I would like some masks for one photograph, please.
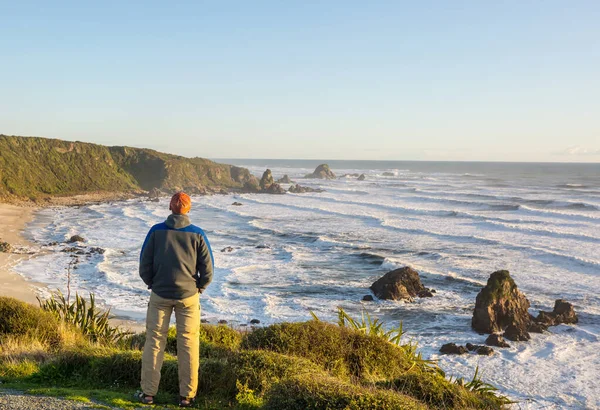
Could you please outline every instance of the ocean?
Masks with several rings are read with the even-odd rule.
[[[437,358],[446,373],[471,379],[477,365],[484,379],[518,402],[519,408],[600,408],[600,339],[600,164],[327,161],[337,175],[365,173],[366,180],[347,177],[329,181],[302,179],[323,161],[282,160],[220,160],[249,168],[258,178],[268,166],[276,179],[287,174],[299,184],[327,190],[321,193],[275,195],[241,194],[194,197],[191,219],[205,230],[213,247],[216,264],[215,280],[202,298],[203,317],[214,323],[222,318],[238,325],[258,318],[263,324],[309,320],[311,311],[324,320],[335,321],[338,305],[357,317],[365,310],[391,326],[403,322],[407,340],[417,341],[425,357]],[[78,269],[73,271],[72,288],[82,293],[92,292],[116,314],[143,321],[149,292],[136,274],[139,249],[148,229],[168,216],[168,199],[156,203],[138,200],[68,208],[42,209],[25,234],[45,252],[20,264],[16,269],[25,277],[65,291],[69,253],[56,252],[61,246],[41,246],[77,234],[87,238],[87,245],[108,249],[103,255],[81,256]],[[531,303],[531,313],[552,309],[555,300],[561,297],[574,304],[581,322],[574,326],[559,325],[543,335],[533,334],[530,342],[512,342],[509,349],[497,349],[493,357],[438,355],[442,343],[483,343],[486,337],[471,330],[470,323],[476,295],[494,270],[507,269]],[[361,302],[371,283],[388,271],[408,264],[418,271],[425,286],[438,291],[433,298],[418,299],[413,303],[383,301]],[[243,206],[231,206],[235,200]],[[221,252],[231,246],[233,252]]]

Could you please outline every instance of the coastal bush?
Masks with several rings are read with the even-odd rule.
[[[273,386],[266,394],[264,400],[264,408],[270,410],[277,410],[281,409],[292,410],[319,409],[338,410],[378,409],[382,410],[413,409],[427,409],[426,406],[414,399],[390,390],[383,390],[363,387],[343,382],[330,376],[308,375],[297,377],[289,378]]]
[[[52,347],[56,347],[60,345],[62,339],[61,334],[61,327],[58,320],[50,313],[46,312],[39,308],[13,298],[7,297],[0,297],[0,341],[3,336],[8,335],[15,337],[28,337],[46,343]]]
[[[403,349],[379,337],[367,335],[351,329],[313,320],[308,322],[298,323],[284,323],[276,324],[250,332],[242,342],[242,347],[246,349],[264,349],[288,355],[293,355],[306,358],[322,366],[334,375],[342,378],[369,382],[394,378],[410,370],[414,365]]]
[[[118,326],[112,326],[109,321],[114,318],[110,313],[110,309],[102,311],[96,307],[95,298],[94,294],[90,293],[89,298],[89,302],[83,297],[76,294],[73,303],[59,291],[51,295],[51,297],[43,301],[38,297],[39,304],[42,309],[53,314],[59,320],[76,327],[93,342],[112,343],[118,343],[131,333],[122,331]]]

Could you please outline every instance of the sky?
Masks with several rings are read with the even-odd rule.
[[[449,1],[244,1],[52,1],[0,1],[0,134],[50,137],[112,145],[147,147],[182,155],[221,158],[532,161],[600,162],[600,0]]]

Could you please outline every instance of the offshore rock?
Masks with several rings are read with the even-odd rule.
[[[541,311],[535,320],[538,324],[542,324],[548,326],[555,326],[559,324],[574,324],[578,323],[578,317],[572,304],[562,299],[559,299],[555,301],[553,312]]]
[[[473,313],[472,324],[473,329],[482,333],[493,333],[501,331],[510,326],[516,327],[524,333],[530,322],[530,317],[528,311],[530,304],[524,294],[519,291],[509,272],[505,270],[501,270],[493,273],[488,280],[487,284],[478,294],[476,300],[475,308]]]
[[[493,354],[494,350],[488,346],[482,345],[475,345],[467,342],[466,347],[469,351],[474,352],[480,355],[486,355],[488,356]]]
[[[260,187],[262,190],[266,190],[270,188],[274,183],[274,181],[271,170],[267,169],[263,174],[263,175],[260,181]]]
[[[272,183],[268,188],[264,189],[263,190],[264,193],[273,194],[284,194],[286,193],[285,189],[281,187],[278,183]]]
[[[358,178],[359,181],[364,181],[366,178],[365,174],[361,174]]]
[[[421,282],[417,271],[409,267],[405,267],[388,272],[372,284],[370,288],[376,296],[381,299],[392,300],[411,300],[421,292],[425,290]]]
[[[283,177],[277,180],[277,183],[281,183],[290,184],[292,183],[292,181],[286,173]]]
[[[504,337],[509,340],[514,341],[527,341],[531,339],[529,333],[523,328],[515,325],[511,325],[506,328],[504,333]]]
[[[315,170],[312,174],[308,174],[304,177],[306,178],[327,179],[336,179],[336,176],[331,170],[327,164],[320,164]]]
[[[460,355],[468,353],[468,349],[463,346],[456,345],[455,343],[446,343],[448,344],[444,344],[440,349],[441,354],[451,354]]]
[[[492,346],[504,348],[509,348],[510,346],[503,338],[501,335],[497,334],[493,334],[489,335],[485,342],[487,346]]]
[[[85,242],[85,239],[79,235],[74,235],[67,241],[66,241],[67,243],[84,242]]]
[[[362,301],[374,301],[374,299],[372,295],[365,295],[364,297],[363,295]]]
[[[324,192],[324,190],[322,189],[317,188],[317,189],[309,187],[301,186],[299,184],[295,184],[295,185],[290,186],[288,190],[291,193],[301,194],[303,193],[318,192],[316,193]]]

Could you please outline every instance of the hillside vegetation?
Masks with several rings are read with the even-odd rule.
[[[256,179],[246,169],[218,163],[202,158],[189,158],[157,152],[153,150],[125,147],[109,147],[95,144],[34,137],[9,136],[0,134],[0,198],[12,198],[37,200],[45,197],[59,195],[72,195],[98,191],[115,192],[124,192],[149,191],[155,188],[167,191],[187,190],[193,193],[200,193],[206,188],[242,188],[246,183]]]
[[[200,334],[201,361],[198,409],[330,409],[499,409],[509,401],[494,392],[493,388],[477,379],[467,383],[460,380],[449,380],[435,364],[419,357],[413,344],[393,343],[379,335],[340,325],[326,323],[316,319],[302,323],[283,323],[243,332],[224,326],[203,324]],[[61,321],[60,316],[9,298],[0,298],[0,380],[3,386],[37,393],[96,400],[101,403],[120,408],[137,408],[132,398],[134,391],[139,388],[142,349],[145,337],[143,333],[104,342],[88,338],[75,326]],[[156,402],[160,408],[175,402],[178,392],[176,333],[173,327],[169,333],[160,389]]]

